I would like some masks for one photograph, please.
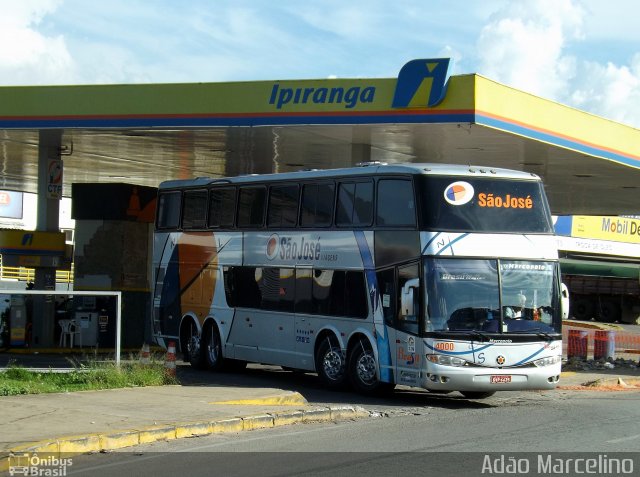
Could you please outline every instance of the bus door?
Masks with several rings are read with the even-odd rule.
[[[241,295],[231,331],[229,340],[234,346],[236,359],[282,365],[289,365],[294,358],[295,347],[294,334],[294,303],[295,283],[294,268],[260,267],[238,267],[236,282],[240,285],[237,293]]]
[[[234,352],[234,358],[242,360],[253,361],[260,361],[260,357],[258,353],[258,346],[259,338],[258,329],[255,325],[258,321],[260,317],[256,309],[244,308],[238,308],[235,313],[233,323],[229,333],[228,342],[233,344]]]
[[[261,293],[262,302],[259,310],[255,310],[253,323],[261,362],[290,366],[295,362],[294,319],[295,285],[295,268],[268,268],[256,269],[261,272],[261,276],[256,277]]]
[[[417,262],[378,272],[378,279],[385,322],[387,326],[393,359],[395,379],[397,384],[414,385],[419,385],[420,371],[422,364],[422,356],[424,356],[422,341],[419,337],[420,295],[419,278],[419,266]]]

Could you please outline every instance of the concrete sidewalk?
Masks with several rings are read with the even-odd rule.
[[[352,419],[369,416],[368,412],[355,405],[311,406],[300,393],[276,388],[236,386],[173,386],[164,386],[32,395],[6,396],[0,398],[0,471],[7,470],[9,454],[21,455],[26,452],[45,454],[82,453],[109,450],[137,445],[143,443],[224,432],[235,432],[307,422]]]
[[[203,386],[193,385],[180,385],[66,393],[0,397],[0,470],[7,470],[10,452],[19,455],[26,452],[51,453],[55,454],[95,452],[137,445],[142,443],[223,432],[233,432],[315,421],[328,421],[366,417],[370,414],[363,408],[355,405],[310,405],[299,392],[267,387],[208,384]],[[629,388],[640,390],[640,369],[627,369],[596,372],[571,371],[562,374],[561,389],[579,389],[585,384],[591,384],[583,388],[594,390],[600,385],[610,389],[626,389],[617,384],[620,376]],[[354,402],[361,400],[354,394]]]

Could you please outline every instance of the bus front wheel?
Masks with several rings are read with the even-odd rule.
[[[365,394],[388,392],[394,388],[393,384],[380,381],[377,369],[375,356],[372,348],[368,341],[364,340],[358,340],[350,354],[349,363],[349,376],[354,389],[359,392]]]
[[[343,387],[346,382],[346,368],[344,354],[341,349],[337,340],[334,336],[327,335],[320,340],[316,354],[316,369],[319,377],[324,384],[331,389],[335,389]]]

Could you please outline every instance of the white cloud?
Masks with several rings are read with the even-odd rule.
[[[320,3],[308,2],[295,5],[296,14],[307,24],[317,30],[331,34],[338,38],[350,41],[357,41],[364,40],[371,41],[375,36],[385,25],[385,21],[389,21],[388,11],[380,8],[379,2],[369,1],[366,9],[358,2],[325,1]]]
[[[596,112],[600,115],[617,121],[640,127],[640,53],[636,53],[632,59],[629,66],[617,66],[611,63],[604,65],[593,62],[583,62],[574,92],[569,98],[569,103],[584,110]]]
[[[478,72],[488,77],[512,86],[547,98],[558,99],[566,89],[575,69],[575,58],[564,53],[567,42],[581,37],[584,9],[570,0],[523,0],[516,2],[510,2],[493,14],[483,28],[477,43],[479,60]]]
[[[53,12],[60,5],[60,0],[21,0],[19,3],[14,0],[0,0],[0,9],[3,14],[0,18],[0,27],[4,28],[13,24],[18,24],[27,25],[33,22],[38,23],[45,14]]]
[[[47,36],[35,29],[46,15],[54,12],[61,2],[57,0],[24,0],[20,2],[16,2],[9,0],[0,0],[0,10],[3,14],[0,18],[0,84],[8,85],[15,84],[48,84],[69,82],[72,78],[73,62],[62,36]]]
[[[479,63],[478,72],[490,78],[522,90],[576,107],[592,113],[640,128],[640,53],[635,54],[628,65],[611,62],[601,63],[589,57],[589,49],[575,47],[584,42],[589,44],[605,37],[606,31],[611,39],[618,35],[611,26],[611,14],[602,17],[602,23],[593,14],[593,8],[603,9],[592,0],[523,0],[516,2],[509,2],[489,17],[488,23],[484,26],[477,42]],[[619,35],[629,37],[628,28]],[[569,52],[580,51],[581,57]],[[591,14],[586,18],[587,9]]]

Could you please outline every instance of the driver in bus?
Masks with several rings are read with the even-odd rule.
[[[525,295],[524,296],[521,290],[517,297],[517,299],[519,306],[507,306],[505,309],[505,317],[509,319],[523,319],[523,312],[527,299]]]

